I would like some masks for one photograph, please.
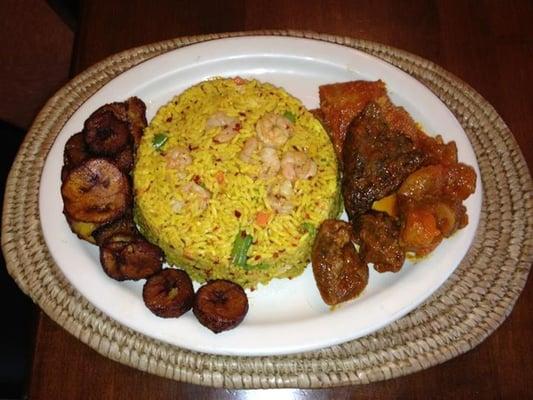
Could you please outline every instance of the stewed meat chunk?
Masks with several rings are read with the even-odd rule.
[[[373,263],[376,271],[381,272],[396,272],[400,270],[405,260],[405,255],[403,250],[400,246],[400,224],[393,218],[384,212],[370,211],[360,217],[354,225],[359,238],[360,248],[360,255],[366,263]]]
[[[362,262],[354,246],[355,239],[352,227],[349,223],[338,220],[326,220],[321,225],[314,242],[311,259],[314,277],[323,301],[329,305],[335,305],[354,298],[360,294],[368,283],[368,266]]]

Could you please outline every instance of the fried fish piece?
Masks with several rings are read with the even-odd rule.
[[[448,163],[457,162],[457,150],[455,142],[443,143],[441,136],[434,138],[425,134],[411,117],[404,109],[393,104],[387,94],[385,83],[381,80],[375,81],[359,80],[319,86],[320,110],[315,110],[314,114],[322,123],[330,135],[335,149],[340,160],[342,161],[342,150],[349,125],[365,108],[369,103],[374,102],[382,109],[384,119],[392,130],[401,132],[410,138],[418,148],[428,155],[427,164]]]
[[[314,114],[319,116],[321,121],[330,135],[339,160],[342,160],[342,149],[348,127],[354,118],[366,107],[369,102],[375,101],[379,98],[386,95],[386,87],[384,82],[380,80],[376,81],[366,81],[361,80],[323,85],[319,87],[320,109],[320,114]]]
[[[343,149],[343,166],[342,191],[345,207],[350,219],[354,220],[371,208],[374,201],[389,195],[396,191],[405,179],[426,161],[426,155],[422,150],[418,149],[409,136],[400,131],[392,130],[382,110],[375,102],[368,104],[349,127]]]
[[[395,106],[388,96],[381,96],[374,101],[379,107],[384,120],[388,126],[390,130],[400,132],[411,139],[417,149],[421,150],[425,155],[424,165],[443,164],[457,163],[457,147],[454,141],[444,143],[441,136],[432,137],[426,134],[403,107]]]

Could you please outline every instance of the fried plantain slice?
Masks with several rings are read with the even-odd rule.
[[[134,162],[133,145],[129,144],[118,153],[112,157],[112,160],[119,169],[126,174],[130,174],[133,168]]]
[[[127,108],[125,102],[115,102],[109,103],[104,105],[100,107],[91,114],[90,118],[98,114],[108,112],[112,112],[116,117],[122,121],[126,122],[128,121]]]
[[[197,291],[194,301],[193,311],[200,323],[215,333],[232,329],[241,323],[248,311],[248,299],[245,292],[241,286],[233,282],[226,280],[214,280],[208,282]]]
[[[91,157],[89,151],[85,142],[83,132],[80,132],[75,134],[69,138],[65,145],[64,152],[64,164],[71,168],[77,167],[81,164],[87,159]]]
[[[143,288],[143,299],[148,309],[157,316],[164,318],[173,318],[178,317],[190,310],[193,304],[194,296],[194,291],[191,279],[185,271],[171,268],[167,268],[148,278]]]
[[[130,124],[130,132],[133,137],[134,145],[136,149],[140,142],[143,132],[144,128],[147,126],[147,122],[145,114],[146,112],[146,107],[143,101],[136,97],[130,97],[126,102],[128,120]]]
[[[64,148],[63,159],[63,166],[61,172],[61,179],[63,182],[70,170],[78,166],[91,156],[85,142],[84,137],[82,132],[79,132],[70,137],[66,143]]]
[[[126,279],[133,280],[145,279],[162,270],[163,254],[160,248],[150,243],[143,239],[139,238],[130,242],[121,250],[119,258],[120,259],[119,268],[122,274]]]
[[[118,219],[108,223],[102,225],[95,230],[92,234],[94,238],[96,243],[100,246],[110,238],[118,235],[133,238],[140,237],[140,233],[137,229],[130,212],[126,212],[124,216]]]
[[[122,172],[109,160],[102,158],[95,158],[86,161],[69,172],[61,187],[61,192],[64,203],[64,213],[71,219],[87,222],[102,223],[111,221],[122,216],[132,202],[131,190],[129,180],[126,175]]]
[[[86,144],[90,151],[97,155],[104,156],[108,156],[116,154],[124,148],[130,142],[130,136],[128,123],[119,119],[112,111],[103,111],[92,114],[85,122],[83,131]]]
[[[97,223],[87,222],[74,220],[67,217],[67,221],[72,231],[81,239],[89,242],[95,244],[96,242],[94,237],[94,233],[101,225]]]
[[[121,261],[120,256],[121,251],[128,245],[129,241],[125,241],[117,240],[119,241],[107,240],[100,248],[100,262],[102,266],[105,273],[110,277],[118,281],[122,281],[127,279],[123,274],[120,268]]]
[[[117,233],[106,240],[100,247],[100,258],[101,264],[105,272],[114,279],[119,280],[138,280],[147,278],[162,270],[163,253],[158,247],[137,236],[132,236],[125,234]]]

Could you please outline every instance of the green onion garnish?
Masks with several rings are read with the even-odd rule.
[[[152,146],[153,144],[154,149],[159,151],[167,141],[168,139],[167,135],[164,133],[157,133],[154,137],[152,141]]]
[[[304,222],[302,225],[302,228],[308,232],[311,236],[315,236],[317,231],[316,227],[312,224],[308,222]]]
[[[258,264],[246,264],[246,265],[242,267],[247,270],[256,269],[264,270],[270,268],[271,266],[270,264],[266,263],[260,263]]]
[[[247,258],[247,254],[251,245],[253,240],[252,236],[247,234],[243,236],[240,231],[236,236],[231,254],[233,264],[242,267],[246,267]]]
[[[284,111],[286,112],[282,115],[286,118],[291,122],[294,123],[296,120],[296,115],[289,111]]]

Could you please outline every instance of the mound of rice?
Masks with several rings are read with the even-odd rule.
[[[339,175],[335,153],[329,137],[321,125],[299,101],[280,88],[254,80],[220,78],[204,81],[186,90],[160,109],[146,129],[138,150],[133,176],[135,193],[135,219],[143,234],[164,251],[168,263],[185,269],[194,280],[201,282],[212,279],[227,279],[249,288],[268,283],[272,278],[289,278],[301,274],[309,262],[311,249],[316,230],[324,219],[337,217],[340,206]],[[244,162],[240,156],[247,139],[257,136],[257,121],[269,114],[282,116],[291,122],[292,130],[287,142],[274,150],[280,160],[289,151],[302,151],[317,165],[316,174],[310,178],[298,179],[292,183],[292,193],[288,198],[292,207],[290,212],[277,212],[267,198],[275,186],[279,188],[284,179],[281,171],[274,176],[267,175],[258,149]],[[218,139],[227,125],[213,126],[211,119],[221,115],[230,119],[236,134],[228,141]],[[245,259],[236,260],[236,239],[242,253],[242,240],[247,237],[250,245],[245,250]]]

